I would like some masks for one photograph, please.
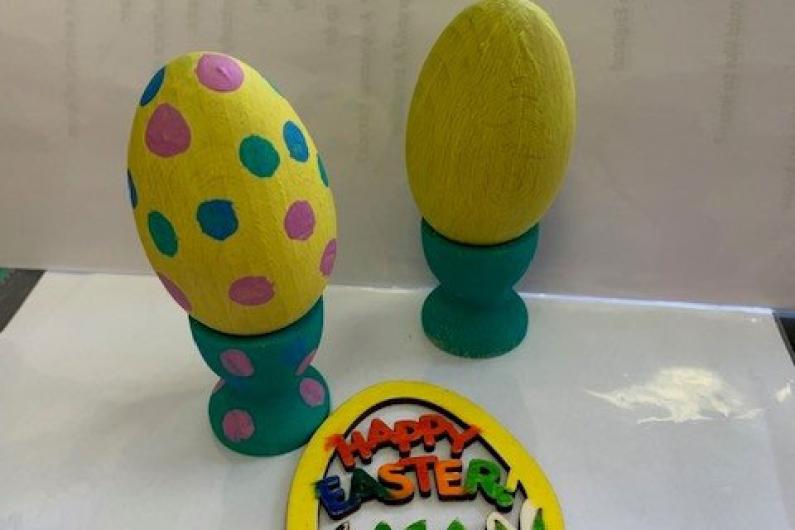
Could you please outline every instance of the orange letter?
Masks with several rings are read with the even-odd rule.
[[[384,502],[388,504],[400,504],[408,502],[414,497],[414,489],[412,481],[404,474],[404,467],[397,463],[392,464],[385,464],[380,467],[378,471],[379,481],[385,486],[389,488],[389,498]]]
[[[435,474],[438,493],[440,499],[447,500],[461,498],[465,498],[467,495],[462,485],[462,478],[461,474],[462,468],[462,462],[459,460],[438,460],[435,465]]]

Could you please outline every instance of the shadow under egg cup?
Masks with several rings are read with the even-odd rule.
[[[468,245],[449,240],[435,230],[423,218],[421,230],[423,250],[429,267],[440,283],[427,297],[422,308],[422,325],[427,336],[437,347],[454,355],[471,358],[486,358],[499,356],[511,350],[521,342],[527,333],[528,315],[524,300],[512,289],[528,268],[535,254],[539,235],[539,223],[516,239],[498,245],[484,246]]]
[[[328,387],[323,377],[311,364],[321,339],[323,324],[323,301],[321,297],[307,314],[289,326],[268,334],[249,336],[230,335],[214,330],[190,317],[190,327],[195,343],[208,366],[221,378],[213,390],[209,404],[209,419],[213,431],[222,444],[235,451],[249,455],[264,456],[283,454],[303,446],[331,411]]]

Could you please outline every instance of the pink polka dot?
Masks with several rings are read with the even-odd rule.
[[[178,110],[168,104],[161,104],[155,110],[150,118],[146,128],[145,139],[147,146],[153,153],[162,157],[171,157],[187,150],[191,142],[191,133],[188,125]]]
[[[254,372],[254,368],[248,356],[243,351],[235,349],[229,349],[221,353],[220,357],[221,363],[228,373],[237,376],[246,377],[251,376]]]
[[[337,247],[336,239],[331,239],[326,246],[321,259],[320,270],[324,276],[328,276],[332,273],[334,266],[336,257]]]
[[[206,87],[219,92],[228,92],[233,91],[240,87],[243,81],[244,75],[243,71],[239,64],[233,58],[219,54],[209,53],[203,55],[198,61],[195,72],[200,82]]]
[[[158,277],[168,292],[172,297],[184,310],[188,312],[192,311],[192,304],[184,293],[175,283],[162,273],[157,273]]]
[[[225,414],[222,422],[222,426],[225,437],[232,442],[239,442],[251,438],[255,431],[254,423],[249,413],[241,409],[232,409]]]
[[[221,390],[224,386],[225,384],[225,380],[223,379],[219,379],[215,385],[212,390],[212,394],[214,394]]]
[[[322,384],[314,379],[308,377],[303,379],[302,379],[299,385],[299,389],[301,396],[305,403],[311,407],[316,407],[324,403],[326,391]]]
[[[315,218],[313,210],[308,201],[295,201],[289,208],[284,220],[284,228],[289,238],[296,240],[306,240],[311,236],[314,230],[315,222]]]
[[[240,278],[231,284],[228,294],[230,299],[239,304],[249,306],[265,304],[272,299],[275,293],[273,284],[267,278],[259,276],[257,277],[252,276]]]
[[[317,352],[317,350],[314,350],[307,355],[301,362],[297,368],[295,374],[299,376],[303,374],[308,367],[310,366],[314,359]]]

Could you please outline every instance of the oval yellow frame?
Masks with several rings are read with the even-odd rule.
[[[327,447],[326,441],[331,435],[345,433],[366,415],[381,408],[403,401],[422,404],[443,412],[467,425],[477,425],[481,430],[479,440],[488,446],[503,462],[508,469],[507,488],[514,490],[520,483],[527,497],[535,507],[543,508],[546,530],[564,530],[564,524],[561,509],[553,489],[540,467],[515,438],[486,411],[471,401],[452,391],[428,383],[411,381],[390,381],[371,386],[355,395],[344,403],[324,422],[311,439],[299,461],[289,494],[286,524],[286,530],[318,530],[319,502],[315,493],[315,483],[323,478],[333,455],[334,447]]]

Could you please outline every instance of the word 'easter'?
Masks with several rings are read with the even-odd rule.
[[[463,429],[439,414],[425,414],[414,420],[399,420],[391,428],[379,418],[372,419],[366,436],[355,429],[347,440],[342,434],[332,435],[325,441],[328,449],[333,448],[346,471],[351,472],[350,488],[347,496],[341,485],[340,477],[335,475],[327,476],[316,484],[316,492],[323,507],[332,519],[338,520],[356,511],[365,502],[374,499],[386,504],[400,504],[409,502],[417,491],[424,497],[430,496],[435,483],[438,497],[443,500],[469,500],[481,492],[486,499],[500,510],[511,510],[515,491],[501,483],[501,466],[494,461],[482,459],[472,459],[464,469],[464,463],[460,458],[464,451],[479,435],[480,429],[474,425]],[[397,461],[380,465],[376,479],[363,469],[356,466],[358,460],[364,464],[370,464],[374,454],[383,447],[392,447],[401,455]],[[421,442],[428,453],[435,450],[437,442],[445,439],[450,441],[450,458],[441,458],[435,455],[410,456],[411,450]]]

